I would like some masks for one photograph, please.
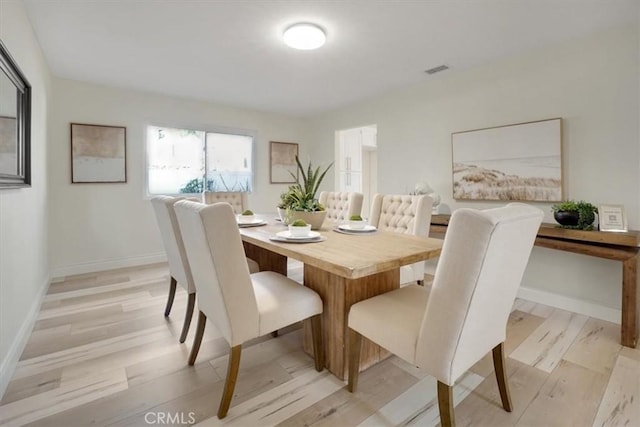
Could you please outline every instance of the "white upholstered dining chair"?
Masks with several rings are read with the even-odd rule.
[[[411,234],[418,236],[428,237],[430,225],[433,200],[427,195],[391,195],[375,194],[370,213],[369,224],[377,227],[377,230]],[[424,275],[424,261],[400,267],[400,286],[413,282],[423,285]]]
[[[325,219],[336,222],[347,220],[352,216],[357,215],[361,215],[363,199],[363,194],[356,192],[334,192],[322,191],[319,195],[319,203],[323,205],[327,213]]]
[[[195,306],[196,290],[184,247],[183,239],[179,228],[174,208],[175,203],[186,198],[163,196],[155,196],[151,200],[167,256],[170,276],[170,287],[164,315],[168,318],[172,307],[178,282],[187,291],[188,295],[187,309],[179,342],[183,344],[187,335]],[[259,267],[256,261],[246,258],[251,273],[259,271]],[[194,201],[197,199],[186,199]]]
[[[452,388],[456,380],[475,363],[491,351],[500,394],[504,409],[510,412],[512,408],[504,364],[504,344],[508,317],[522,279],[543,214],[539,209],[521,204],[511,204],[505,207],[481,211],[469,209],[457,209],[451,217],[432,287],[428,288],[411,285],[356,303],[351,307],[348,319],[349,333],[349,390],[355,392],[357,385],[362,335],[431,375],[437,380],[438,402],[442,426],[455,425],[453,409]]]
[[[244,210],[248,209],[248,197],[246,192],[219,192],[205,191],[202,195],[202,202],[205,204],[210,204],[223,202],[229,203],[232,207],[235,214],[241,214]]]
[[[231,347],[225,384],[217,415],[219,419],[226,416],[233,394],[239,368],[242,344],[251,339],[262,336],[310,317],[316,369],[322,371],[324,364],[321,323],[322,302],[317,293],[278,273],[269,271],[250,274],[244,259],[244,250],[234,215],[230,205],[222,203],[208,205],[187,201],[176,203],[176,212],[198,295],[199,316],[195,339],[189,359],[189,364],[194,365],[204,332],[207,317],[213,322]]]
[[[157,196],[150,199],[152,204],[169,264],[170,282],[170,288],[164,314],[168,318],[172,307],[178,282],[187,292],[188,296],[187,308],[184,320],[182,331],[179,339],[180,343],[184,342],[186,338],[192,317],[195,304],[195,288],[183,244],[174,209],[174,203],[185,198],[177,198],[166,196]]]

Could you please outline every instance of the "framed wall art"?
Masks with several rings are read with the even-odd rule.
[[[298,170],[295,158],[298,154],[298,143],[276,142],[271,141],[270,144],[270,183],[275,184],[291,184],[295,183],[298,176]]]
[[[544,120],[452,133],[453,187],[453,198],[461,200],[491,200],[557,202],[563,200],[562,169],[562,118]]]
[[[598,209],[599,227],[600,231],[623,232],[628,231],[627,219],[625,209],[623,205],[609,205],[601,204]]]
[[[72,183],[126,183],[126,127],[86,124],[71,123],[70,135],[71,139]]]

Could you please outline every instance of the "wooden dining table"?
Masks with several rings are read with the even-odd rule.
[[[323,236],[324,241],[309,243],[291,243],[270,240],[276,233],[287,230],[286,226],[276,220],[274,215],[258,215],[267,223],[261,226],[239,228],[247,256],[259,263],[261,269],[287,274],[287,258],[299,260],[304,264],[303,284],[319,294],[324,304],[324,310],[322,314],[326,368],[340,379],[344,379],[347,373],[348,349],[347,336],[347,325],[349,309],[356,302],[399,288],[400,267],[439,256],[443,241],[439,239],[422,237],[405,234],[378,231],[355,235],[336,232],[337,224],[326,221],[318,232]],[[388,352],[370,341],[364,340],[360,364],[361,371],[389,356]],[[310,327],[304,324],[304,350],[312,355],[312,345]]]

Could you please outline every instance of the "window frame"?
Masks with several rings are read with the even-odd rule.
[[[149,172],[148,141],[149,131],[150,127],[167,128],[200,132],[204,132],[204,139],[202,148],[204,161],[203,165],[204,169],[204,173],[202,179],[206,182],[207,164],[207,158],[206,153],[207,145],[207,133],[213,133],[229,135],[251,137],[251,159],[250,163],[251,177],[250,182],[251,190],[242,193],[252,194],[255,185],[256,143],[258,132],[253,130],[238,128],[218,126],[186,126],[161,124],[152,122],[145,125],[143,151],[144,166],[143,179],[144,185],[143,194],[143,198],[148,200],[161,194],[151,194],[149,191]],[[184,196],[188,197],[197,196],[201,196],[201,193],[162,193],[162,195],[175,196]]]

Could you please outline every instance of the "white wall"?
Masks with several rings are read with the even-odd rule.
[[[32,85],[32,188],[0,191],[0,396],[5,388],[33,324],[42,295],[46,291],[50,271],[57,276],[155,261],[165,257],[149,202],[144,197],[144,131],[147,124],[207,128],[222,126],[254,130],[257,134],[255,191],[249,198],[252,209],[270,212],[286,185],[269,185],[268,141],[300,142],[301,155],[311,154],[315,163],[327,163],[333,159],[334,131],[375,123],[378,127],[379,192],[403,192],[425,179],[442,195],[443,203],[454,209],[461,206],[488,207],[496,203],[459,203],[451,200],[451,132],[553,117],[564,117],[564,159],[566,196],[601,203],[623,203],[627,209],[631,228],[640,228],[640,199],[637,182],[640,176],[639,41],[638,26],[621,28],[471,70],[456,72],[455,67],[444,74],[427,78],[424,84],[400,90],[308,121],[278,115],[56,79],[52,80],[21,1],[4,0],[0,4],[0,37]],[[523,285],[535,291],[550,292],[616,309],[620,307],[620,265],[616,262],[535,248]],[[70,184],[69,122],[127,126],[127,184]],[[334,177],[330,174],[323,188],[330,188]],[[541,204],[550,222],[549,204]]]
[[[47,199],[48,188],[47,175],[47,133],[50,96],[50,74],[21,2],[1,1],[0,6],[0,37],[32,87],[32,125],[31,146],[32,186],[28,188],[7,190],[0,190],[0,397],[4,391],[32,328],[42,296],[46,290],[48,282],[47,235],[48,206]]]
[[[249,208],[264,212],[274,212],[280,193],[286,189],[286,185],[269,185],[269,141],[299,142],[301,156],[306,156],[301,120],[279,115],[215,105],[198,101],[163,96],[128,90],[110,88],[55,78],[51,133],[50,180],[54,202],[51,207],[50,256],[53,277],[158,261],[165,258],[160,236],[149,201],[144,196],[144,150],[146,125],[153,124],[206,130],[219,126],[252,130],[256,132],[254,192],[249,196]],[[126,126],[127,184],[71,184],[69,122],[79,123]]]
[[[432,77],[425,76],[425,84],[395,91],[353,106],[318,117],[311,121],[309,139],[313,157],[330,158],[335,130],[376,123],[378,131],[378,190],[384,193],[406,192],[418,181],[427,180],[442,197],[442,203],[452,209],[465,206],[483,208],[499,205],[491,202],[462,203],[452,200],[451,132],[557,117],[564,118],[563,147],[566,197],[600,203],[620,203],[626,205],[630,227],[640,229],[638,184],[639,168],[638,25],[619,28],[478,68],[457,72],[455,68]],[[621,265],[617,262],[545,249],[535,248],[522,286],[619,309],[621,294]],[[545,221],[553,222],[549,204],[536,204],[547,213]]]

